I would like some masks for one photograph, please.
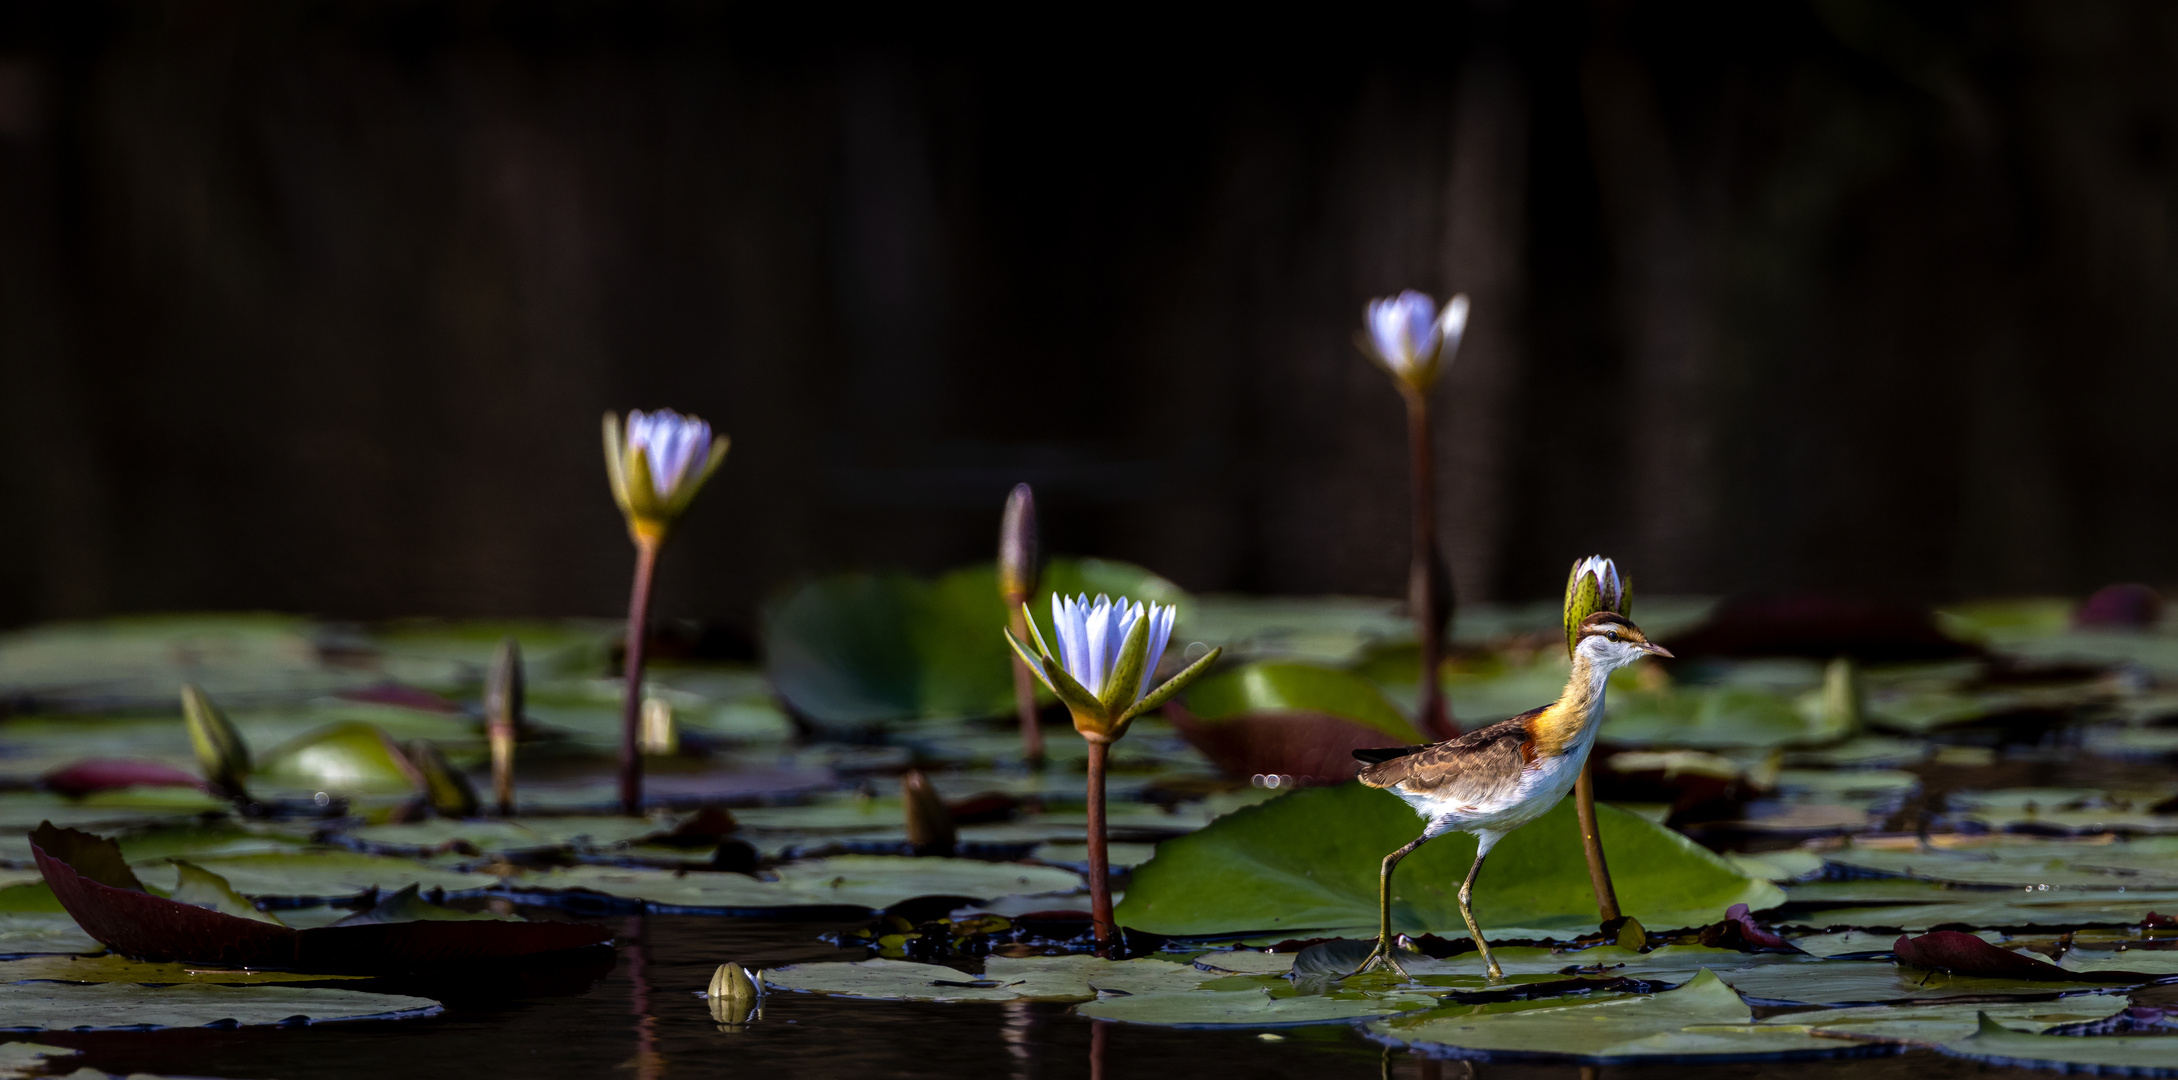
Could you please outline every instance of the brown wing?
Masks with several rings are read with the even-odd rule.
[[[1532,759],[1533,741],[1529,723],[1551,707],[1546,706],[1462,735],[1457,738],[1366,767],[1359,772],[1361,782],[1371,787],[1390,788],[1473,806],[1489,805],[1509,795]]]

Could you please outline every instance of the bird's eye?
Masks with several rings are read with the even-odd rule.
[[[1619,634],[1614,630],[1606,632],[1607,639],[1613,642],[1620,640]]]

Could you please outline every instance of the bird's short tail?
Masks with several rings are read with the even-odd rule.
[[[1359,761],[1370,764],[1377,764],[1413,754],[1428,748],[1427,744],[1414,746],[1362,749],[1355,749],[1351,751],[1354,758]]]

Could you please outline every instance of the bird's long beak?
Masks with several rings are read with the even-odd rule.
[[[1665,658],[1673,658],[1674,654],[1664,647],[1652,642],[1644,642],[1640,645],[1645,652]]]

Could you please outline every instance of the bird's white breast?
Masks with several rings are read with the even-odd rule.
[[[1572,790],[1589,755],[1595,736],[1595,725],[1590,723],[1563,753],[1524,769],[1517,784],[1496,800],[1483,805],[1467,805],[1426,794],[1411,794],[1403,790],[1396,791],[1418,814],[1429,820],[1426,835],[1435,836],[1452,831],[1506,833],[1547,814]]]

